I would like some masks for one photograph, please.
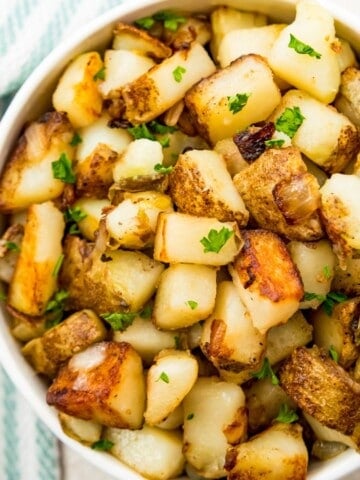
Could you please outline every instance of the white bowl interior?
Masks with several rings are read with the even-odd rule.
[[[258,11],[267,14],[278,21],[289,22],[293,17],[296,0],[231,0],[224,1],[212,0],[159,0],[138,0],[113,9],[81,29],[78,33],[57,47],[41,64],[29,78],[18,92],[0,124],[0,167],[3,165],[25,122],[34,119],[50,105],[50,98],[58,77],[71,58],[84,51],[103,48],[110,42],[113,26],[118,19],[128,22],[162,9],[174,8],[191,11],[200,11],[207,10],[217,4],[227,4],[241,9]],[[0,361],[15,384],[37,414],[59,439],[79,453],[87,460],[115,478],[121,480],[138,480],[143,478],[121,463],[109,454],[95,451],[82,445],[64,434],[59,424],[55,410],[48,406],[45,401],[45,385],[25,360],[20,351],[18,342],[12,337],[8,328],[6,312],[2,309],[0,327]],[[349,450],[332,460],[311,464],[308,480],[333,480],[338,479],[360,468],[360,455]],[[358,53],[360,52],[360,40],[358,30],[360,18],[345,9],[335,0],[318,0],[335,16],[338,34],[349,40]]]

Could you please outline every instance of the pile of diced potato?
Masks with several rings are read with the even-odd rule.
[[[62,427],[68,435],[93,448],[108,451],[147,479],[166,480],[185,474],[194,479],[305,479],[310,458],[327,459],[349,447],[360,450],[360,72],[352,45],[336,35],[333,18],[316,2],[301,0],[291,24],[274,24],[264,14],[220,6],[207,15],[165,10],[130,24],[116,23],[112,44],[105,52],[88,51],[76,57],[65,69],[53,94],[53,109],[26,125],[0,177],[0,212],[6,215],[7,226],[0,241],[1,298],[10,317],[11,332],[22,345],[22,352],[37,373],[48,381],[47,403],[57,409]]]

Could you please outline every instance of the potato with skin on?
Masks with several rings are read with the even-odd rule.
[[[360,442],[360,387],[341,366],[331,359],[328,353],[315,346],[311,348],[300,347],[294,350],[291,356],[283,362],[278,373],[280,384],[285,391],[304,412],[315,418],[318,422],[351,438],[359,448]]]
[[[352,256],[348,257],[342,261],[343,265],[336,264],[334,273],[334,277],[332,283],[332,289],[337,292],[345,293],[348,297],[353,297],[360,296],[360,259],[355,252]]]
[[[355,124],[359,129],[360,125],[360,70],[354,66],[350,66],[341,74],[341,81],[339,91],[335,101],[335,107]]]
[[[239,385],[222,381],[217,377],[200,377],[184,401],[184,454],[188,463],[192,466],[198,475],[208,478],[219,478],[226,475],[225,464],[226,452],[231,445],[235,445],[244,440],[247,434],[247,417],[244,392]]]
[[[85,127],[93,122],[100,116],[102,109],[102,97],[98,88],[98,82],[95,75],[103,68],[103,62],[98,52],[93,51],[81,54],[74,59],[67,67],[61,77],[53,94],[52,100],[54,108],[59,112],[66,112],[71,123],[76,128]]]
[[[66,435],[86,445],[90,446],[94,443],[100,440],[103,426],[99,423],[89,420],[85,420],[69,415],[68,415],[63,412],[58,412],[58,417],[62,428]]]
[[[266,430],[229,450],[226,457],[226,467],[228,480],[246,480],[250,479],[275,480],[305,480],[307,475],[308,459],[308,452],[302,436],[302,427],[298,424],[275,423]]]
[[[222,156],[214,151],[208,150],[191,150],[180,155],[173,170],[169,176],[169,180],[170,194],[179,211],[197,216],[202,216],[215,217],[221,221],[237,221],[240,227],[244,227],[247,223],[249,215],[247,210],[241,197],[233,183],[225,162]]]
[[[6,305],[6,309],[10,317],[10,327],[12,335],[18,340],[23,343],[25,343],[33,339],[41,336],[46,330],[46,315],[38,316],[34,316],[25,314],[18,311],[9,305]]]
[[[285,323],[298,310],[300,301],[304,295],[303,286],[298,272],[282,239],[273,232],[264,230],[247,230],[243,232],[244,246],[229,268],[234,283],[242,300],[250,314],[254,327],[258,329],[260,333],[265,334],[270,328]]]
[[[133,124],[137,124],[151,121],[163,113],[182,99],[187,91],[202,78],[206,77],[214,72],[216,68],[213,62],[204,48],[199,43],[195,42],[187,49],[179,50],[169,57],[132,82],[129,83],[123,87],[122,93],[125,105],[125,117]]]
[[[78,227],[81,233],[85,238],[87,240],[91,241],[95,241],[96,237],[96,232],[99,228],[100,221],[102,217],[103,212],[106,208],[110,206],[110,201],[106,199],[102,199],[82,197],[73,204],[72,208],[76,209],[80,209],[81,213],[86,216],[77,222]]]
[[[100,319],[90,310],[82,310],[71,315],[59,324],[48,330],[41,337],[33,339],[22,348],[22,353],[35,370],[36,372],[44,374],[49,377],[53,378],[62,364],[63,364],[74,354],[84,350],[91,345],[105,339],[107,333],[104,325]]]
[[[122,462],[143,476],[151,480],[167,480],[180,476],[184,468],[185,459],[182,450],[183,445],[181,432],[177,430],[169,431],[159,428],[149,426],[145,424],[141,430],[134,430],[111,428],[105,429],[105,438],[114,443],[110,452]]]
[[[63,214],[50,201],[40,204],[33,204],[28,210],[21,250],[9,288],[7,300],[9,305],[20,312],[33,316],[40,316],[44,314],[48,302],[57,289],[58,282],[54,270],[62,254],[62,241],[65,225]]]
[[[74,355],[66,365],[61,368],[47,392],[46,400],[48,404],[67,414],[86,420],[91,420],[110,427],[136,429],[141,428],[143,421],[143,415],[145,408],[145,383],[141,358],[130,344],[104,341],[95,344]]]
[[[4,282],[9,284],[13,276],[18,257],[21,249],[21,243],[23,238],[24,230],[24,225],[16,223],[9,226],[2,235],[0,239],[0,281]]]
[[[200,133],[211,145],[215,145],[217,141],[229,137],[246,128],[251,124],[266,120],[281,101],[281,97],[279,89],[274,81],[273,75],[265,59],[258,54],[245,55],[234,61],[228,66],[203,79],[188,91],[185,96],[185,103]]]
[[[234,176],[233,181],[251,215],[259,226],[277,233],[290,240],[311,241],[318,240],[324,236],[319,214],[320,200],[320,190],[316,178],[309,173],[298,149],[293,147],[277,149],[268,149],[254,162]]]
[[[337,56],[337,52],[341,47],[335,33],[334,19],[322,6],[310,0],[302,0],[296,4],[296,16],[293,22],[284,28],[274,43],[268,61],[275,74],[292,85],[307,92],[325,104],[331,103],[335,99],[340,83],[340,70]],[[295,44],[294,47],[289,46],[290,42]]]
[[[52,163],[58,160],[63,153],[72,162],[74,149],[70,144],[73,137],[74,131],[65,113],[61,112],[47,112],[36,121],[30,123],[18,141],[7,162],[4,167],[0,180],[0,213],[14,213],[25,209],[34,203],[40,203],[57,198],[62,194],[65,184],[60,180],[53,177]]]
[[[198,377],[198,364],[196,358],[186,351],[171,349],[162,351],[155,357],[154,362],[148,371],[147,376],[147,405],[144,414],[144,418],[147,425],[154,426],[165,420],[181,403],[192,388]]]
[[[152,314],[152,320],[157,328],[165,330],[171,330],[188,327],[208,317],[214,308],[216,293],[216,268],[211,266],[195,264],[175,263],[166,268],[160,277],[155,298],[154,306]]]
[[[166,44],[175,50],[179,50],[183,48],[187,48],[194,41],[204,46],[211,40],[212,34],[210,22],[205,18],[195,17],[189,16],[191,17],[186,18],[185,22],[180,24],[176,31],[172,31],[166,28],[163,33]]]
[[[157,227],[154,246],[154,259],[161,262],[168,263],[190,263],[203,265],[216,266],[226,265],[233,260],[241,248],[243,243],[239,228],[236,222],[221,222],[215,218],[205,217],[198,217],[177,212],[171,213],[160,213],[158,219]]]
[[[301,124],[291,139],[292,145],[298,148],[303,154],[328,173],[332,173],[342,171],[356,155],[360,145],[360,137],[355,125],[344,115],[332,107],[324,104],[307,93],[303,91],[293,89],[288,91],[283,97],[281,102],[269,118],[269,120],[275,122],[275,127],[287,108],[293,111],[297,106],[303,119]],[[322,128],[318,127],[322,124]]]

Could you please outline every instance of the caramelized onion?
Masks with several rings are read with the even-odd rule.
[[[241,154],[246,161],[253,161],[257,159],[265,150],[266,146],[265,142],[271,139],[274,133],[275,129],[274,123],[270,122],[264,122],[259,125],[255,124],[244,131],[234,135],[233,139]]]
[[[316,440],[313,445],[311,454],[315,457],[320,460],[327,460],[334,457],[338,455],[347,449],[347,446],[342,443],[338,442],[332,442],[320,440]]]

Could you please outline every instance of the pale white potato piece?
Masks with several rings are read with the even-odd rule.
[[[244,159],[234,141],[232,137],[230,137],[218,141],[214,146],[214,151],[218,153],[223,157],[226,164],[227,169],[232,177],[248,166],[248,162]]]
[[[91,420],[110,427],[137,429],[142,427],[145,407],[145,383],[141,358],[130,344],[105,341],[91,346],[79,353],[75,354],[65,366],[61,368],[58,374],[48,390],[46,398],[48,404],[67,414],[86,420]]]
[[[40,117],[37,121],[30,123],[20,138],[3,169],[0,181],[0,213],[11,213],[23,210],[34,203],[39,203],[54,199],[62,194],[65,184],[60,180],[53,177],[52,163],[59,160],[61,155],[65,155],[72,164],[74,150],[70,143],[73,137],[73,129],[65,114],[57,112],[49,112]]]
[[[179,406],[191,389],[197,379],[198,373],[198,364],[196,358],[186,351],[172,349],[160,352],[154,361],[147,374],[147,405],[144,413],[144,417],[146,424],[153,426],[163,421]]]
[[[224,69],[217,71],[201,81],[188,91],[185,97],[185,102],[196,122],[199,133],[213,145],[219,140],[229,137],[253,123],[265,120],[272,112],[279,103],[281,99],[280,91],[274,81],[273,75],[265,59],[258,55],[250,54],[238,59]]]
[[[77,222],[79,229],[81,233],[87,240],[94,241],[96,237],[96,233],[99,227],[100,220],[103,214],[103,210],[110,206],[110,201],[106,199],[102,199],[90,198],[82,197],[73,204],[72,208],[79,208],[86,217],[81,220]]]
[[[139,175],[153,175],[155,172],[154,167],[158,164],[162,164],[163,160],[163,153],[161,145],[159,142],[143,138],[140,139],[137,139],[131,142],[115,164],[113,170],[113,178],[115,182],[117,182],[122,179]]]
[[[58,416],[62,428],[67,435],[84,444],[90,446],[94,443],[100,440],[101,435],[102,431],[102,425],[96,422],[89,420],[83,420],[79,418],[60,412],[59,411]]]
[[[346,435],[332,428],[330,428],[323,424],[307,413],[303,412],[304,417],[309,424],[314,433],[319,440],[323,440],[327,442],[339,442],[344,444],[351,448],[356,450],[358,448],[356,443],[351,436]]]
[[[204,46],[211,40],[212,35],[211,26],[208,20],[204,17],[200,17],[190,16],[182,23],[178,27],[176,31],[172,31],[167,28],[164,33],[166,43],[174,49],[172,50],[178,50],[185,47],[195,41]]]
[[[0,281],[7,283],[10,283],[13,276],[18,257],[21,249],[21,245],[24,233],[24,225],[19,223],[12,223],[5,229],[5,225],[1,225],[0,228],[3,233],[0,239]]]
[[[339,41],[336,37],[333,17],[320,5],[310,0],[303,0],[297,3],[295,20],[282,30],[275,42],[268,59],[271,67],[275,74],[292,85],[309,93],[323,103],[332,103],[337,93],[340,82],[340,70],[336,52]],[[306,53],[299,53],[293,48],[289,47],[291,36],[295,37],[295,42],[300,41],[314,50],[313,56]]]
[[[335,103],[336,108],[345,115],[359,128],[360,126],[360,115],[359,111],[360,107],[360,70],[354,66],[349,66],[342,74],[340,88]]]
[[[28,210],[21,250],[18,259],[9,289],[8,296],[8,303],[17,310],[29,315],[38,316],[44,313],[48,302],[57,289],[57,275],[54,275],[54,269],[62,254],[62,241],[65,225],[63,215],[50,201],[40,204],[33,204]]]
[[[125,116],[132,123],[140,123],[152,120],[170,108],[183,98],[187,90],[203,78],[213,73],[216,67],[206,51],[199,43],[194,42],[189,48],[177,51],[170,57],[164,60],[159,64],[154,66],[146,73],[134,81],[124,86],[122,92],[126,109]],[[175,73],[180,70],[180,79]]]
[[[302,436],[302,427],[298,424],[275,423],[275,424],[246,442],[233,447],[227,454],[226,467],[228,474],[228,478],[235,480],[239,480],[243,478],[258,478],[264,480],[292,480],[296,479],[301,480],[305,480],[307,475],[308,459],[308,452]]]
[[[170,194],[179,211],[198,216],[202,216],[215,217],[222,221],[229,221],[236,220],[240,226],[245,226],[248,220],[249,214],[239,193],[232,181],[231,177],[227,169],[225,161],[221,155],[214,151],[210,150],[197,150],[193,149],[179,156],[175,166],[169,177]]]
[[[66,112],[72,125],[76,128],[83,127],[90,124],[100,116],[102,108],[102,99],[95,76],[104,67],[99,52],[92,51],[79,55],[69,64],[61,77],[53,94],[52,100],[55,110],[62,112]]]
[[[156,64],[154,60],[136,51],[131,51],[124,49],[119,50],[106,50],[104,54],[104,64],[106,73],[105,80],[99,85],[99,89],[103,96],[112,98],[115,95],[119,94],[122,87],[126,84],[133,81],[149,70],[149,69]]]
[[[173,213],[161,213],[158,218],[157,230],[156,231],[154,249],[154,259],[166,263],[190,263],[216,266],[225,265],[232,261],[239,251],[242,245],[242,241],[238,227],[236,222],[220,222],[216,218],[200,217],[175,212]],[[204,244],[205,240],[214,234],[217,238],[223,236],[220,232],[225,232],[227,238],[218,251],[209,251]]]
[[[243,232],[244,246],[232,265],[228,266],[235,285],[242,300],[250,314],[253,324],[263,335],[270,328],[284,323],[298,310],[300,301],[303,296],[303,286],[298,272],[283,241],[275,233],[264,230],[248,230]]]
[[[291,257],[298,269],[304,286],[304,291],[308,293],[313,293],[317,295],[325,297],[331,288],[331,283],[334,276],[334,269],[336,261],[336,257],[332,249],[330,242],[325,238],[317,242],[307,242],[293,241],[289,242],[288,247]],[[321,302],[317,297],[309,300],[303,300],[300,305],[300,308],[317,308]]]
[[[284,95],[280,104],[271,116],[270,120],[276,123],[287,108],[292,110],[296,107],[300,110],[303,120],[292,139],[292,144],[300,150],[307,157],[324,170],[331,173],[343,170],[354,157],[358,150],[359,146],[359,135],[355,126],[346,116],[340,113],[332,107],[325,105],[305,92],[297,90],[290,90]]]
[[[348,67],[357,66],[358,64],[355,54],[355,53],[350,44],[348,41],[342,38],[339,38],[340,45],[340,49],[337,53],[337,59],[339,64],[339,68],[341,73],[345,71]]]
[[[182,429],[182,425],[184,420],[183,407],[182,403],[177,407],[169,414],[167,418],[156,425],[159,428],[167,430],[174,430],[181,427]]]
[[[198,475],[208,478],[218,478],[226,475],[225,466],[225,458],[227,450],[231,444],[235,444],[244,439],[246,435],[247,420],[246,415],[245,396],[241,387],[235,384],[221,381],[216,377],[200,377],[184,401],[184,453],[187,461],[196,471]]]
[[[113,340],[119,342],[125,341],[131,344],[141,357],[146,366],[150,366],[152,363],[155,356],[162,350],[176,347],[178,332],[170,331],[164,331],[157,329],[150,319],[146,319],[138,316],[133,320],[132,324],[122,331],[115,331],[113,334]]]
[[[247,12],[238,10],[228,6],[222,6],[215,8],[211,15],[212,39],[211,37],[210,47],[213,58],[218,62],[219,48],[222,40],[227,33],[233,30],[240,29],[248,29],[254,27],[259,27],[267,24],[267,18],[264,14],[257,12]]]
[[[111,450],[113,455],[140,474],[151,480],[166,480],[177,477],[183,471],[185,460],[182,450],[183,445],[182,440],[182,434],[178,431],[168,431],[155,427],[144,425],[141,430],[132,430],[111,428],[106,430],[105,434],[105,438],[115,443]]]
[[[157,290],[152,317],[154,323],[159,329],[170,330],[188,327],[207,317],[212,311],[215,305],[216,287],[216,269],[210,266],[193,264],[176,263],[171,265],[162,273]]]
[[[211,315],[205,322],[202,331],[201,341],[200,345],[204,353],[215,366],[219,369],[229,370],[239,373],[243,370],[255,367],[262,361],[266,346],[266,340],[265,335],[261,334],[253,325],[250,315],[242,301],[234,284],[230,281],[223,281],[218,286],[215,308]]]

